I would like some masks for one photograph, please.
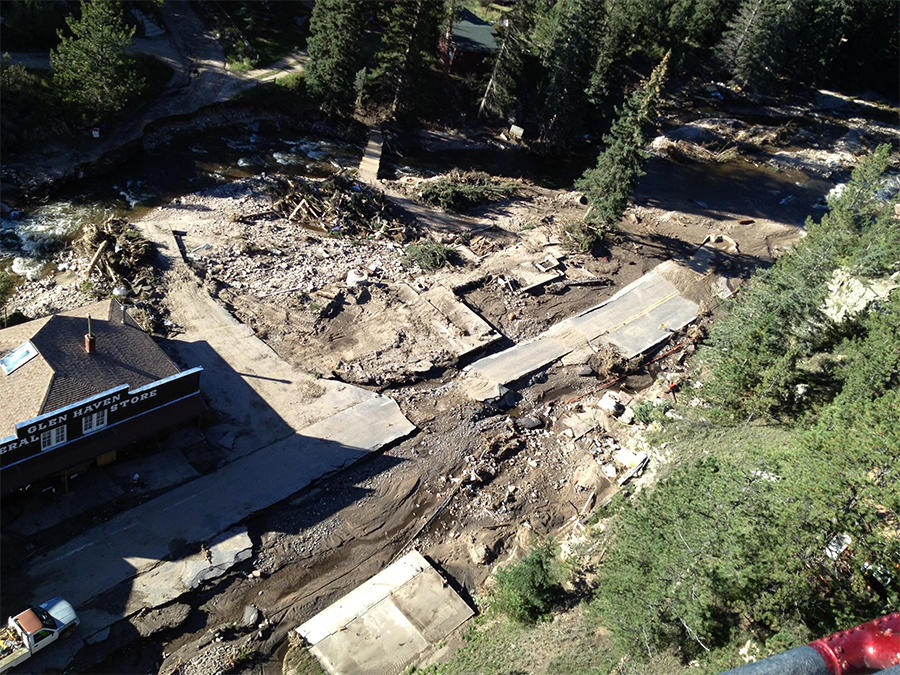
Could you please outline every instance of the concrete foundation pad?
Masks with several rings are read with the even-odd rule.
[[[457,356],[462,357],[470,353],[493,343],[500,339],[500,334],[489,324],[464,303],[449,289],[441,285],[437,285],[426,292],[421,296],[447,321],[445,332],[454,349]]]
[[[349,465],[373,451],[410,433],[415,428],[403,416],[395,402],[383,395],[338,413],[336,421],[327,419],[230,464],[217,471],[180,486],[163,495],[110,519],[103,525],[87,531],[67,544],[33,561],[29,571],[35,583],[34,599],[63,596],[77,608],[99,594],[156,567],[194,542],[207,541],[252,514],[287,498],[323,475]],[[119,609],[124,617],[136,606],[150,606],[173,599],[183,591],[183,584],[177,575],[157,573],[158,584],[151,595],[143,589],[144,598]],[[135,589],[147,588],[146,582],[135,581]],[[80,573],[72,574],[73,565]]]
[[[196,588],[205,581],[222,575],[235,564],[249,558],[252,554],[252,544],[245,528],[236,528],[217,536],[202,550],[179,560],[163,562],[150,570],[136,577],[125,609],[122,614],[128,616],[143,609],[160,606],[173,600],[188,591]]]
[[[379,396],[360,403],[328,417],[302,430],[302,435],[339,444],[346,447],[363,449],[368,452],[378,450],[387,443],[410,434],[416,427],[405,418],[395,401],[385,396]]]
[[[416,661],[422,652],[445,637],[475,613],[448,585],[432,566],[416,551],[412,551],[296,629],[311,646],[310,650],[328,672],[335,675],[374,674],[395,674]]]
[[[485,400],[498,396],[503,387],[561,359],[567,363],[584,363],[589,350],[596,351],[601,343],[611,345],[627,358],[632,358],[654,346],[695,319],[699,311],[698,304],[681,296],[678,288],[653,270],[622,289],[606,301],[580,314],[558,323],[536,338],[476,361],[466,369],[469,377],[465,384],[468,395],[475,400]],[[679,275],[698,279],[702,276],[669,260],[661,266],[666,276]]]

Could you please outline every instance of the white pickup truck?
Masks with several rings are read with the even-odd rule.
[[[6,628],[0,629],[0,673],[20,664],[48,645],[71,634],[80,622],[71,604],[61,598],[56,598],[31,608],[9,618]]]

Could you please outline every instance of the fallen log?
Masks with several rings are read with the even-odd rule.
[[[93,269],[97,263],[100,257],[106,249],[109,243],[109,240],[103,240],[92,257],[87,267],[83,279],[88,280]]]

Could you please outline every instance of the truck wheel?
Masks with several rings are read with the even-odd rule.
[[[63,630],[60,635],[60,640],[64,640],[68,638],[73,634],[75,630],[75,626],[70,626]]]

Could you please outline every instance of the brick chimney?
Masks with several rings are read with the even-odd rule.
[[[84,336],[84,345],[85,351],[89,354],[94,353],[96,348],[96,340],[94,335],[92,332],[91,322],[91,318],[90,314],[87,315],[88,325],[88,332]]]

